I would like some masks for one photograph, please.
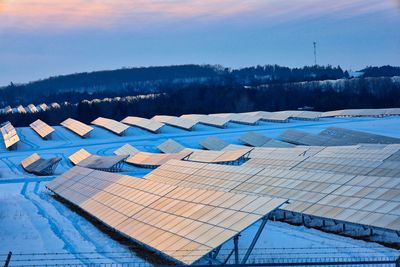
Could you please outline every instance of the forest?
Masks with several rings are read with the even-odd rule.
[[[253,86],[268,83],[276,83],[321,80],[334,80],[348,77],[348,73],[339,67],[325,66],[314,66],[299,68],[291,68],[274,65],[259,66],[236,69],[227,68],[219,65],[182,65],[178,66],[127,68],[116,70],[81,73],[53,77],[24,84],[11,83],[7,86],[0,87],[0,108],[7,106],[27,105],[33,103],[42,102],[46,103],[67,101],[73,103],[77,103],[82,100],[87,99],[133,95],[155,92],[168,87],[180,87],[192,84],[196,85],[201,84],[208,86],[225,86],[230,83]]]
[[[39,118],[51,125],[57,125],[66,118],[72,117],[89,124],[93,119],[101,116],[120,120],[129,115],[150,118],[155,115],[161,115],[204,114],[226,112],[243,112],[261,110],[269,111],[292,110],[307,107],[317,111],[325,111],[350,108],[379,108],[400,107],[400,83],[399,79],[389,77],[344,79],[333,81],[318,81],[274,83],[250,86],[245,86],[233,79],[226,77],[218,83],[210,83],[196,82],[176,84],[166,84],[158,89],[159,93],[147,97],[127,98],[122,97],[116,100],[80,101],[75,104],[62,104],[60,108],[45,112],[21,114],[0,114],[0,123],[9,120],[16,126],[27,126],[32,122]]]

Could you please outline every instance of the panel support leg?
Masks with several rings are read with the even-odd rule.
[[[216,259],[220,251],[221,247],[220,245],[219,247],[217,247],[214,251],[213,255],[212,256],[213,259]]]
[[[246,252],[246,253],[241,263],[242,264],[246,264],[246,263],[260,236],[268,220],[268,218],[263,216],[261,224],[253,239],[251,244],[250,245],[250,246]]]
[[[4,267],[8,267],[11,260],[12,252],[10,251],[7,256],[4,266]]]
[[[239,249],[238,247],[239,235],[236,235],[234,238],[234,246],[235,260],[235,264],[238,265],[239,263]]]

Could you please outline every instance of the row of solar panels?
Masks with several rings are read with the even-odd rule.
[[[53,192],[77,206],[115,230],[139,243],[181,263],[192,264],[255,222],[278,208],[283,211],[298,213],[316,218],[329,219],[339,222],[357,224],[392,231],[400,231],[400,145],[360,145],[345,147],[254,148],[250,153],[250,160],[241,166],[233,166],[176,160],[170,160],[141,179],[75,167],[46,186]],[[256,165],[251,161],[260,159],[270,160]],[[270,164],[272,161],[289,163],[277,166]],[[307,162],[312,164],[319,162],[319,166],[305,166]],[[130,147],[124,146],[121,151],[132,151]],[[282,197],[290,199],[286,206]],[[335,164],[338,168],[332,168]]]
[[[82,149],[70,156],[70,160],[74,165],[78,165],[99,170],[114,171],[120,171],[122,166],[123,161],[139,167],[156,168],[171,159],[176,159],[181,160],[186,159],[191,161],[226,164],[240,164],[246,159],[249,153],[258,154],[253,152],[247,146],[230,144],[214,136],[210,136],[199,142],[201,146],[209,151],[187,148],[170,138],[156,147],[164,154],[153,153],[140,151],[133,147],[127,144],[118,149],[114,152],[115,156],[104,157],[93,155]],[[370,141],[372,148],[386,144],[400,143],[400,139],[377,135],[339,128],[331,127],[323,131],[333,135],[335,142],[330,142],[329,145],[343,145],[365,143],[364,146]],[[287,143],[270,139],[260,134],[250,132],[241,136],[239,139],[244,144],[254,147],[293,148],[294,145]],[[304,144],[304,140],[310,140],[314,142],[306,144],[310,146],[323,145],[316,139],[311,138],[306,139],[300,134],[296,135],[290,134],[294,131],[290,129],[280,135],[287,138],[292,137],[287,141],[299,144]],[[22,162],[24,169],[31,173],[48,175],[49,173],[37,168],[36,172],[27,170]],[[251,160],[251,164],[257,164],[257,161]],[[326,142],[326,137],[323,144],[327,146]],[[345,147],[340,147],[340,149],[345,149]],[[252,158],[258,158],[253,155]]]
[[[396,144],[400,143],[400,139],[386,136],[367,133],[358,131],[335,127],[329,127],[317,135],[294,129],[288,129],[278,137],[284,141],[275,140],[255,132],[249,132],[239,137],[239,141],[244,145],[229,144],[229,143],[215,136],[210,136],[205,139],[200,141],[199,143],[204,149],[217,151],[229,149],[229,150],[236,149],[245,148],[245,145],[253,147],[284,147],[289,148],[297,145],[318,146],[344,146],[362,144]],[[185,147],[172,139],[169,139],[156,147],[163,153],[176,153],[185,149]]]
[[[118,135],[123,135],[130,125],[138,127],[156,133],[166,124],[187,130],[191,130],[196,124],[200,123],[217,127],[224,127],[229,122],[231,122],[254,125],[260,120],[269,120],[273,117],[279,116],[289,118],[300,118],[300,114],[307,113],[301,117],[311,119],[311,114],[317,116],[316,112],[304,111],[285,111],[272,113],[264,112],[257,112],[237,114],[227,113],[222,114],[200,115],[182,115],[181,117],[167,116],[155,116],[151,119],[128,116],[120,122],[111,119],[100,117],[93,121],[92,124],[102,127]],[[317,135],[305,133],[291,128],[279,137],[285,142],[278,141],[264,136],[257,136],[257,134],[250,134],[242,139],[241,141],[252,146],[275,146],[289,147],[289,143],[305,145],[346,145],[362,143],[374,143],[378,142],[391,143],[399,142],[393,138],[383,138],[376,135],[368,134],[352,136],[349,130],[346,134],[340,133],[334,129],[324,131]],[[60,124],[75,133],[81,137],[87,136],[94,128],[72,118],[68,118]],[[40,136],[46,140],[55,129],[40,120],[38,120],[30,124],[31,128]],[[9,134],[3,134],[3,138],[7,149],[20,140],[14,128],[15,134],[12,138]],[[3,129],[5,133],[12,131],[13,126],[7,122],[7,129]],[[370,141],[373,139],[380,139],[376,141]]]
[[[208,189],[276,197],[284,196],[290,199],[290,204],[286,206],[285,210],[314,216],[348,222],[396,231],[400,231],[400,145],[374,146],[367,146],[362,145],[343,148],[322,147],[276,148],[254,148],[249,155],[250,160],[239,166],[218,165],[183,161],[170,161],[148,174],[145,178],[170,184],[197,188]]]
[[[191,149],[186,149],[176,153],[153,153],[141,151],[127,144],[114,151],[114,156],[102,156],[94,155],[82,148],[68,157],[72,164],[87,168],[111,172],[121,172],[124,162],[138,167],[149,168],[155,168],[167,162],[172,159],[181,160],[187,160],[195,162],[203,162],[223,164],[240,164],[246,160],[252,148],[247,148],[228,151],[207,151]],[[35,153],[21,161],[21,165],[26,172],[38,175],[52,175],[61,159],[57,157],[48,159],[43,159]]]
[[[44,103],[41,104],[36,106],[33,104],[29,104],[29,105],[25,107],[21,105],[17,106],[18,107],[13,108],[10,106],[8,106],[2,109],[0,109],[0,114],[3,113],[3,114],[18,113],[22,114],[29,113],[36,113],[42,111],[47,111],[51,109],[56,109],[60,108],[60,105],[57,103],[55,102],[48,105]]]
[[[95,218],[118,233],[133,240],[147,248],[157,252],[174,261],[185,264],[192,264],[197,262],[216,248],[238,235],[247,228],[268,215],[272,211],[278,208],[287,201],[284,199],[208,190],[197,189],[171,185],[155,181],[117,174],[92,170],[80,167],[75,167],[47,184],[47,188]]]
[[[120,122],[111,119],[100,117],[93,121],[92,124],[93,124],[106,129],[118,135],[122,135],[129,128],[128,124],[134,126],[156,133],[160,131],[160,130],[165,124],[187,130],[191,130],[196,124],[201,123],[212,126],[219,127],[225,127],[228,122],[232,122],[248,124],[254,124],[262,118],[258,116],[239,114],[215,114],[211,115],[184,115],[180,117],[168,116],[155,116],[151,119],[128,116]],[[87,136],[93,129],[92,127],[72,118],[68,118],[60,124],[81,137]],[[31,128],[42,138],[47,139],[55,129],[40,120],[38,120],[30,124]],[[19,138],[10,139],[7,135],[3,135],[7,149],[18,142]],[[9,123],[7,123],[8,127],[15,128]]]
[[[226,124],[226,118],[233,122],[243,123],[253,125],[261,118],[262,120],[274,122],[286,122],[291,119],[316,120],[320,118],[331,117],[376,117],[400,115],[400,108],[383,108],[381,109],[347,109],[324,112],[301,110],[295,110],[271,112],[261,111],[255,112],[235,113],[231,113],[209,114],[212,116],[196,114],[184,115],[180,118],[184,118],[213,126],[224,127]],[[22,114],[27,113],[35,113],[41,111],[46,111],[50,109],[56,109],[61,107],[58,103],[55,102],[48,105],[44,103],[36,106],[32,103],[25,107],[21,105],[14,108],[10,106],[0,109],[0,113],[10,114],[11,113],[18,113]],[[157,116],[160,121],[169,120],[171,116]],[[186,123],[179,121],[176,123],[181,124],[186,128],[190,127],[190,123]],[[259,119],[254,118],[259,116]]]

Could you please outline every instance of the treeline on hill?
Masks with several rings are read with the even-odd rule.
[[[20,85],[11,83],[7,86],[0,89],[0,108],[8,105],[15,106],[41,102],[47,103],[68,101],[74,103],[87,99],[142,94],[156,92],[163,88],[169,87],[173,88],[193,84],[202,84],[208,86],[224,86],[232,80],[239,85],[256,85],[268,83],[275,83],[320,80],[347,78],[349,74],[339,67],[325,66],[314,66],[299,68],[291,68],[274,65],[258,66],[239,69],[231,69],[218,65],[183,65],[177,66],[130,68],[106,71],[100,71],[59,76]]]
[[[162,87],[164,94],[143,99],[139,98],[132,101],[94,102],[83,101],[76,105],[68,105],[49,112],[41,112],[33,114],[20,114],[0,115],[0,121],[10,120],[16,126],[25,126],[39,118],[52,125],[57,125],[66,118],[72,117],[87,123],[100,116],[120,120],[129,115],[149,118],[155,115],[178,115],[195,113],[204,114],[226,112],[242,112],[260,110],[272,111],[296,109],[307,106],[319,111],[324,111],[349,108],[373,108],[400,107],[400,83],[390,78],[359,78],[340,82],[324,82],[290,83],[280,84],[276,83],[265,86],[245,87],[236,83],[227,81],[225,85],[212,85],[199,83],[178,87]]]

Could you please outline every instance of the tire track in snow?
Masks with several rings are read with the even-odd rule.
[[[7,158],[3,158],[1,159],[5,164],[13,173],[17,175],[21,175],[22,173],[19,167],[17,166]]]
[[[27,188],[29,183],[26,182],[21,190],[21,195],[36,207],[37,211],[38,214],[45,219],[46,219],[49,225],[51,230],[57,238],[58,237],[64,244],[64,249],[70,253],[76,255],[77,259],[78,260],[83,264],[87,265],[91,264],[86,259],[81,257],[80,254],[76,254],[78,253],[70,239],[63,235],[63,233],[59,230],[63,227],[59,227],[56,223],[54,219],[49,215],[47,213],[42,207],[39,202],[31,198],[27,192]],[[35,183],[38,184],[40,183]]]
[[[25,135],[22,131],[19,131],[18,134],[19,138],[20,136],[20,141],[27,145],[32,149],[36,149],[40,148],[40,146],[28,140]]]
[[[104,250],[102,245],[97,243],[94,239],[87,235],[84,229],[82,229],[82,228],[74,217],[74,220],[71,220],[71,224],[82,237],[85,241],[86,240],[91,243],[94,247],[96,252],[100,255],[114,262],[123,263],[125,262],[115,259],[111,258],[106,255],[103,254]],[[67,218],[68,217],[65,213],[65,210],[61,208],[61,204],[58,203],[60,202],[50,202],[49,199],[49,195],[45,195],[39,192],[40,190],[40,182],[35,184],[34,190],[34,194],[42,200],[51,204],[60,215]],[[75,214],[78,216],[80,215]]]

